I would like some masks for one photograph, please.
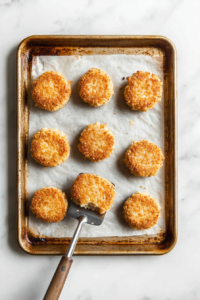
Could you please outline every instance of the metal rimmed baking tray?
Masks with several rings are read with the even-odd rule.
[[[51,55],[68,55],[115,54],[143,54],[150,55],[156,51],[162,51],[164,58],[164,96],[165,152],[166,163],[165,172],[165,209],[166,229],[165,234],[153,236],[138,236],[116,237],[94,238],[80,238],[74,254],[89,255],[108,255],[131,254],[164,254],[170,251],[175,246],[177,239],[177,111],[176,78],[176,51],[173,43],[164,37],[158,36],[31,36],[22,41],[18,47],[17,56],[17,157],[18,213],[18,240],[20,245],[23,250],[30,254],[41,254],[60,255],[65,253],[71,238],[36,237],[28,229],[28,212],[27,189],[27,164],[29,121],[29,99],[28,95],[30,88],[30,76],[32,60],[32,56]]]

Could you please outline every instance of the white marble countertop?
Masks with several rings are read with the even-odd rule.
[[[75,257],[73,265],[60,299],[83,300],[137,299],[142,300],[195,300],[200,299],[199,275],[200,271],[200,257],[199,253],[200,241],[199,235],[200,219],[200,203],[199,199],[200,191],[200,178],[199,174],[200,162],[200,102],[199,98],[200,90],[200,62],[199,57],[200,41],[199,37],[200,19],[200,2],[196,0],[162,0],[121,1],[111,0],[93,0],[72,1],[60,0],[55,1],[41,0],[0,0],[0,133],[0,163],[1,169],[0,208],[0,232],[1,236],[0,273],[1,290],[0,295],[1,300],[38,300],[42,298],[60,258],[51,256],[45,257],[29,256],[20,249],[16,241],[16,198],[15,153],[16,147],[15,126],[15,62],[16,48],[20,41],[28,36],[38,34],[88,34],[147,35],[163,35],[171,39],[176,44],[178,55],[179,112],[179,240],[173,251],[164,256],[82,257]]]

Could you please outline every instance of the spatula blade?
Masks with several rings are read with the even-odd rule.
[[[86,223],[97,226],[101,225],[104,219],[106,213],[102,214],[100,214],[97,212],[90,209],[86,209],[77,205],[76,205],[72,200],[68,210],[68,214],[73,218],[78,219],[82,216],[86,216],[87,217],[87,221]]]

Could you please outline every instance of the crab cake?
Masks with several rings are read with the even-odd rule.
[[[155,176],[159,170],[162,166],[164,158],[162,151],[158,146],[153,143],[152,143],[147,140],[144,140],[133,143],[126,152],[125,155],[125,159],[124,161],[127,167],[129,168],[130,172],[137,176],[146,177]]]
[[[157,75],[153,74],[151,74],[148,72],[137,71],[137,73],[134,73],[131,77],[127,77],[128,82],[124,90],[124,94],[127,105],[133,110],[146,111],[153,108],[157,103],[161,101],[162,93],[162,83],[160,79]]]
[[[75,180],[71,190],[71,199],[78,205],[85,208],[91,209],[97,211],[101,214],[105,213],[106,211],[110,209],[113,203],[116,193],[115,188],[113,184],[107,180],[97,175],[92,174],[82,173]]]
[[[70,147],[68,142],[67,137],[62,131],[55,129],[44,128],[34,134],[31,145],[31,154],[35,161],[42,165],[46,167],[54,167],[60,164],[65,161],[69,157],[70,151]]]
[[[99,69],[95,68],[91,69],[85,74],[80,79],[78,88],[79,90],[79,94],[82,100],[87,103],[91,106],[98,107],[102,105],[106,105],[111,98],[114,93],[113,83],[107,73]]]
[[[35,192],[30,208],[37,218],[43,221],[48,222],[56,222],[56,223],[60,221],[65,217],[68,206],[68,203],[66,194],[61,191],[60,189],[53,187],[46,187],[48,188],[43,188]]]
[[[160,207],[156,199],[151,197],[151,196],[144,193],[140,193],[138,192],[137,194],[133,194],[130,198],[128,198],[123,207],[123,216],[124,218],[131,228],[135,228],[139,230],[146,229],[148,229],[154,226],[157,222],[160,217]]]
[[[55,111],[63,107],[68,101],[70,97],[71,93],[71,81],[66,80],[62,74],[57,72],[52,71],[48,71],[39,76],[33,83],[32,97],[37,106],[43,109],[50,111]]]
[[[113,152],[115,148],[115,142],[113,133],[108,129],[106,124],[101,124],[98,122],[94,124],[91,124],[87,127],[85,128],[81,134],[79,139],[80,143],[78,146],[79,151],[83,154],[84,159],[89,159],[94,162],[98,162],[99,161],[107,158],[110,157]]]

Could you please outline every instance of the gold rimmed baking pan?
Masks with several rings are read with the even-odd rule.
[[[28,130],[29,107],[28,101],[28,93],[30,87],[32,56],[43,55],[68,55],[113,54],[142,54],[151,55],[162,52],[164,56],[164,92],[165,156],[166,160],[165,177],[165,205],[166,233],[153,236],[137,236],[117,237],[95,238],[81,238],[75,250],[74,254],[88,255],[153,254],[164,254],[172,250],[176,243],[177,239],[177,129],[177,111],[176,70],[176,49],[172,42],[167,38],[160,36],[62,36],[32,36],[27,38],[20,43],[17,52],[17,178],[18,192],[17,196],[18,218],[18,240],[20,245],[23,250],[30,254],[40,254],[61,255],[65,253],[71,238],[39,238],[31,233],[28,228],[27,174]]]

